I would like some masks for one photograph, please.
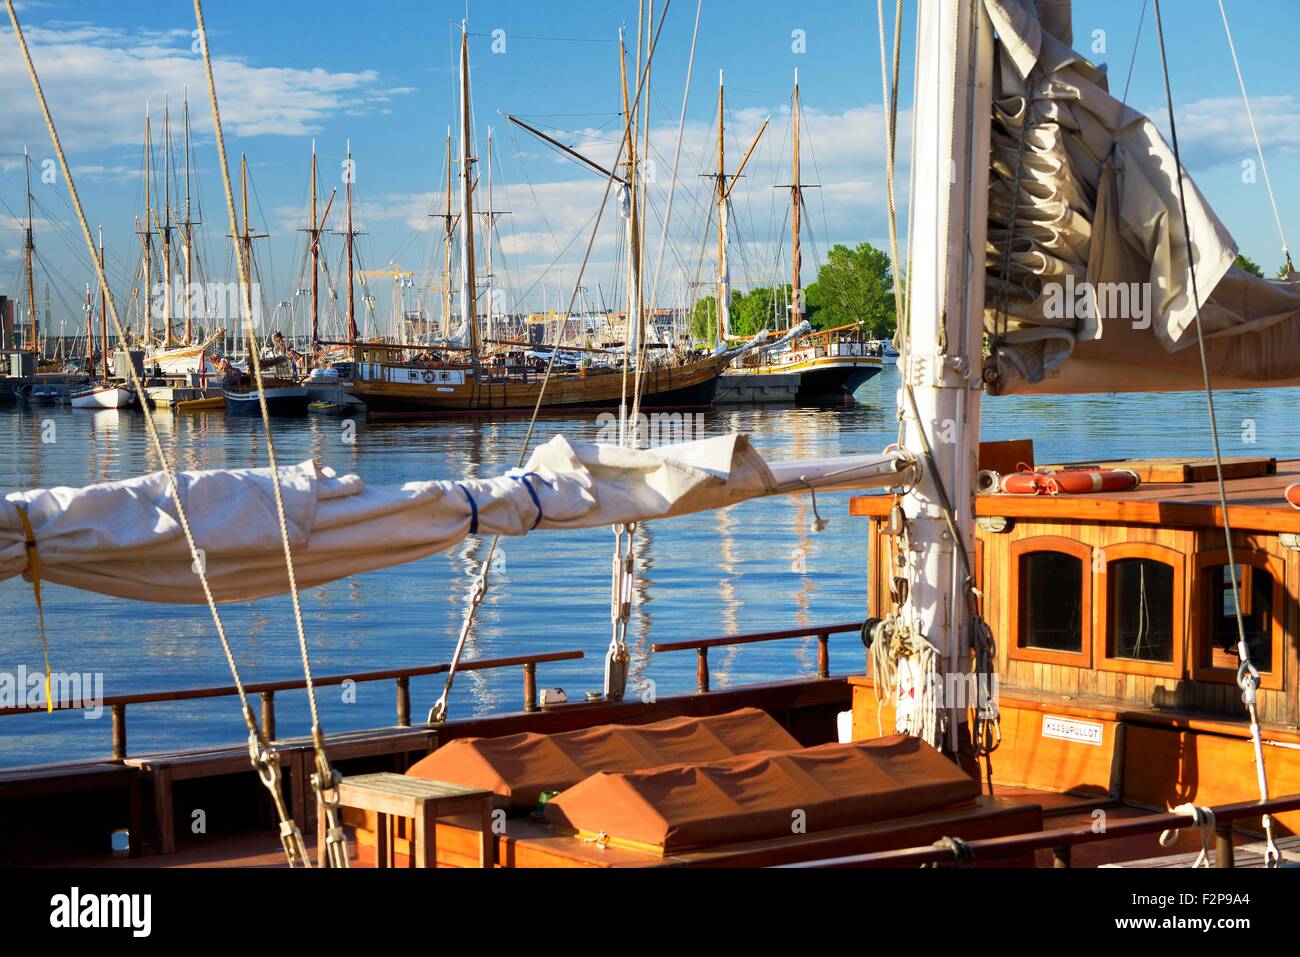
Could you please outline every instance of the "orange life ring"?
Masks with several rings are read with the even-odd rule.
[[[1008,494],[1029,495],[1085,494],[1131,490],[1140,486],[1140,477],[1134,472],[1122,469],[1072,469],[1049,471],[1023,471],[1010,475],[999,477],[998,490]]]
[[[1287,501],[1295,508],[1300,509],[1300,483],[1290,485],[1286,488],[1284,494]]]

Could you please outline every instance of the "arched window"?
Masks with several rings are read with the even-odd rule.
[[[1087,668],[1092,664],[1091,594],[1092,590],[1092,549],[1076,541],[1056,536],[1039,536],[1014,542],[1010,546],[1011,586],[1011,630],[1009,654],[1014,659]]]
[[[1184,586],[1185,564],[1181,553],[1162,546],[1142,543],[1126,543],[1102,549],[1102,658],[1106,669],[1165,677],[1181,677],[1183,669],[1184,627]]]

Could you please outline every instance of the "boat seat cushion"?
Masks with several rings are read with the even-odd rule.
[[[598,772],[625,772],[668,765],[712,762],[754,752],[797,751],[802,745],[767,713],[753,707],[719,715],[698,717],[679,717],[645,725],[604,725],[575,731],[548,734],[526,733],[494,738],[462,738],[447,743],[408,769],[408,775],[493,790],[501,807],[535,808],[543,791],[562,791]]]
[[[916,738],[897,735],[870,741],[746,755],[706,764],[681,764],[649,770],[596,773],[548,801],[544,810],[549,823],[585,837],[600,836],[615,844],[662,853],[782,837],[923,814],[976,799],[981,785],[933,748]]]

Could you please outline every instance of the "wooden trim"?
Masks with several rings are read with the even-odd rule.
[[[1094,659],[1098,670],[1173,679],[1183,678],[1186,674],[1186,649],[1188,641],[1187,617],[1187,557],[1178,550],[1152,543],[1126,542],[1100,548],[1101,558],[1093,578],[1097,627],[1094,634]],[[1173,637],[1172,662],[1139,661],[1112,656],[1110,645],[1110,621],[1109,564],[1127,559],[1149,559],[1169,565],[1173,569],[1172,629]]]
[[[1222,668],[1204,663],[1209,649],[1208,610],[1209,593],[1206,587],[1207,570],[1228,564],[1227,548],[1215,548],[1195,554],[1192,579],[1193,595],[1190,605],[1191,617],[1190,641],[1191,655],[1191,670],[1196,680],[1236,684],[1236,668]],[[1286,596],[1284,561],[1264,550],[1234,545],[1233,556],[1237,564],[1266,570],[1273,579],[1272,606],[1270,617],[1272,671],[1260,671],[1260,688],[1280,691],[1283,687],[1283,659],[1285,644]]]
[[[1008,632],[1008,657],[1016,660],[1091,669],[1093,663],[1092,604],[1092,575],[1093,553],[1092,547],[1072,539],[1050,535],[1041,535],[1010,542],[1008,556],[1008,588],[1006,593]],[[1021,558],[1037,552],[1059,552],[1078,559],[1082,567],[1081,620],[1080,624],[1081,650],[1077,653],[1024,647],[1021,642],[1022,585],[1020,575]]]

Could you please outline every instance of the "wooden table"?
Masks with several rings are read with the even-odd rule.
[[[387,772],[344,777],[339,784],[339,807],[371,811],[377,814],[376,839],[376,867],[392,867],[393,856],[390,836],[389,817],[398,816],[414,820],[411,867],[436,867],[436,819],[441,816],[477,813],[480,819],[480,867],[491,868],[495,862],[495,840],[492,828],[493,792],[444,782],[428,780]],[[318,864],[323,867],[326,863],[326,818],[323,807],[317,803]]]

